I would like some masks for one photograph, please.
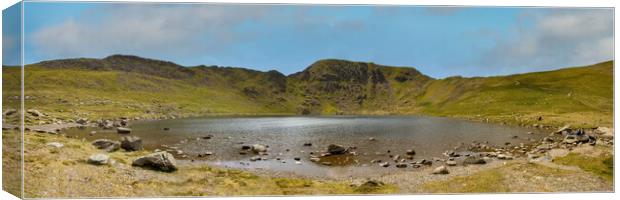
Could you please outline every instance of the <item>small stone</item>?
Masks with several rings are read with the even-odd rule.
[[[127,134],[131,133],[132,130],[129,128],[122,127],[118,127],[117,129],[117,133],[122,134]]]
[[[96,154],[92,155],[88,158],[87,163],[97,165],[103,165],[108,164],[109,160],[109,156],[104,154]]]
[[[45,145],[50,146],[56,148],[62,148],[64,145],[62,143],[56,142],[50,142]]]
[[[451,166],[456,166],[457,164],[457,162],[452,160],[448,161],[446,161],[446,165]]]
[[[380,163],[379,166],[384,167],[388,167],[391,165],[387,162],[383,162],[385,163]]]
[[[446,166],[440,166],[436,168],[432,171],[432,174],[449,174],[449,172]]]

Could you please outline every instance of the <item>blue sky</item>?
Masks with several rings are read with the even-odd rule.
[[[274,69],[286,74],[301,71],[318,59],[333,58],[373,62],[379,64],[414,67],[431,76],[439,78],[456,75],[473,76],[488,76],[546,70],[570,66],[590,64],[613,59],[613,10],[607,9],[464,7],[331,6],[285,5],[184,4],[60,3],[27,2],[25,6],[25,63],[31,63],[53,59],[83,57],[101,58],[114,54],[127,54],[172,61],[182,65],[212,65],[246,67],[264,71]]]

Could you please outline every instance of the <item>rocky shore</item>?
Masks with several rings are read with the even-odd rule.
[[[507,142],[502,146],[493,146],[484,141],[467,144],[461,144],[444,152],[444,157],[422,158],[416,158],[416,149],[403,149],[397,151],[406,153],[400,155],[389,151],[383,154],[386,158],[373,160],[368,163],[362,163],[361,166],[374,166],[384,168],[393,168],[392,172],[379,175],[371,175],[361,178],[343,178],[335,179],[327,177],[309,177],[316,179],[328,181],[332,180],[347,181],[359,186],[368,182],[379,184],[390,183],[406,189],[407,192],[419,192],[406,184],[420,185],[435,181],[445,180],[450,177],[469,175],[482,171],[503,166],[509,163],[537,162],[546,163],[560,152],[565,156],[568,152],[581,149],[585,146],[606,148],[613,147],[614,129],[605,127],[589,128],[576,128],[566,125],[554,131],[549,131],[549,136],[537,141],[532,141],[527,144],[512,144]],[[83,117],[74,121],[30,126],[26,126],[25,130],[29,132],[56,134],[61,134],[63,129],[90,126],[106,129],[115,129],[121,137],[121,141],[98,139],[92,142],[93,147],[105,151],[90,155],[84,159],[90,165],[107,165],[114,162],[108,154],[122,149],[125,152],[139,151],[143,149],[142,144],[142,139],[131,135],[131,130],[128,126],[131,120],[141,120],[124,118],[91,121]],[[175,173],[179,168],[177,160],[193,161],[193,157],[201,157],[210,156],[212,152],[196,155],[188,155],[172,146],[165,146],[161,149],[157,149],[152,153],[134,157],[130,165],[148,170],[152,170]],[[303,147],[316,145],[325,146],[324,150],[307,152],[304,158],[314,163],[328,167],[333,166],[345,166],[356,160],[356,157],[363,156],[357,153],[355,146],[345,146],[337,144],[321,144],[303,143]],[[241,162],[247,164],[269,160],[280,160],[277,152],[270,152],[268,144],[256,144],[240,144],[239,154],[253,154],[248,160]],[[297,178],[309,178],[292,173],[283,173],[264,170],[251,170],[256,173],[274,177]],[[28,114],[34,117],[40,117],[45,115],[35,110],[29,110]],[[45,144],[52,148],[61,148],[64,144],[56,142]],[[414,178],[419,181],[414,184],[409,181],[405,181],[399,176]],[[294,163],[301,164],[301,157],[295,157]],[[413,171],[402,171],[403,168],[418,169]],[[213,135],[207,135],[202,139],[211,139]],[[368,138],[368,141],[376,141],[376,138]],[[195,165],[190,162],[181,165]]]

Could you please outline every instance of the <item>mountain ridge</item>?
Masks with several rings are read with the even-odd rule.
[[[329,115],[336,114],[420,114],[517,123],[530,123],[540,115],[550,120],[538,123],[556,124],[561,123],[610,123],[613,104],[613,60],[588,66],[503,76],[481,77],[452,77],[436,79],[426,75],[412,67],[395,67],[366,62],[357,62],[338,59],[324,59],[316,61],[300,72],[285,75],[275,70],[261,71],[243,68],[199,65],[186,67],[171,62],[125,55],[114,55],[101,59],[82,58],[44,61],[26,66],[26,92],[39,97],[32,105],[53,113],[57,110],[70,110],[81,115],[99,117],[112,117],[119,114],[114,111],[96,114],[96,110],[111,109],[128,116],[161,117],[234,113],[279,113]],[[100,101],[102,99],[113,102],[122,108],[107,105],[102,107],[95,105],[70,108],[80,103]],[[18,79],[15,71],[5,68],[8,73],[3,74],[3,79],[10,80]],[[60,99],[68,105],[50,99]]]

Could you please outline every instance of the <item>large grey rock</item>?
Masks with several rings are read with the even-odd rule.
[[[97,139],[92,142],[92,145],[99,149],[103,149],[108,152],[110,152],[118,150],[120,148],[121,144],[119,141],[115,141],[107,139]]]
[[[143,149],[142,142],[142,141],[139,137],[133,136],[123,136],[121,142],[121,148],[127,151],[138,151]]]
[[[138,166],[157,170],[169,172],[177,170],[176,161],[173,156],[173,155],[167,152],[163,151],[162,152],[158,152],[154,153],[144,156],[138,158],[132,162],[133,167],[134,166]]]
[[[343,154],[346,153],[347,149],[340,145],[334,144],[330,144],[327,149],[328,152],[333,155]]]
[[[100,165],[104,165],[109,163],[109,156],[105,154],[94,154],[89,157],[87,161],[89,164]]]

